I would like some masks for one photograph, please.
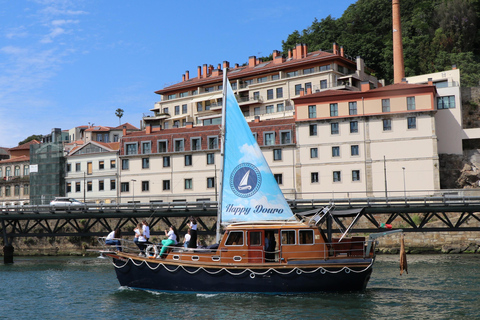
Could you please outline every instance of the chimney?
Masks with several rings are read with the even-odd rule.
[[[338,46],[334,41],[333,46],[333,53],[334,55],[338,55],[338,53],[339,55]]]
[[[183,74],[182,77],[182,82],[186,81],[185,80],[185,74]]]
[[[344,57],[344,50],[343,46],[340,46],[340,56]]]
[[[452,66],[452,70],[456,70],[457,68],[456,64],[453,64]]]
[[[312,89],[313,88],[309,87],[307,89],[307,95],[311,94],[312,93]]]
[[[202,71],[201,70],[201,66],[199,66],[197,67],[198,79],[201,79]]]
[[[189,79],[189,73],[188,69],[185,73],[185,80],[188,81]]]
[[[361,84],[361,90],[362,92],[369,91],[370,87],[370,85],[368,81],[362,81]]]
[[[300,97],[303,97],[305,94],[305,90],[304,92],[303,88],[301,88],[300,93]]]
[[[280,55],[279,51],[275,50],[274,50],[272,54],[273,61],[274,60],[275,60],[276,57]]]
[[[249,60],[248,66],[251,67],[255,67],[256,63],[256,56],[251,56],[250,55]]]
[[[214,70],[214,69],[213,65],[209,65],[208,70],[208,75],[211,75],[213,70]]]
[[[186,128],[193,128],[193,122],[186,122]]]
[[[296,59],[300,59],[303,58],[303,45],[301,44],[297,44],[296,47],[297,56]]]
[[[206,78],[207,78],[208,74],[208,68],[207,64],[203,64],[203,77]]]
[[[146,129],[146,134],[151,134],[151,126],[152,125],[148,124],[145,129]]]
[[[404,64],[403,50],[402,37],[401,25],[400,10],[400,0],[392,0],[392,10],[393,32],[393,53],[394,75],[394,83],[400,83],[401,79],[405,77]]]
[[[225,69],[229,68],[229,62],[227,61],[223,61],[223,69]]]
[[[126,136],[127,134],[127,130],[125,124],[123,127],[123,136]]]
[[[288,51],[288,59],[292,59],[292,51],[290,48]]]
[[[255,123],[259,123],[260,121],[260,116],[255,116],[254,121]]]
[[[407,84],[408,82],[405,77],[403,78],[402,79],[401,83]]]
[[[234,66],[234,70],[235,69],[239,68],[239,64],[237,62]]]
[[[428,78],[428,85],[433,86],[433,79],[432,78]]]
[[[284,59],[282,55],[279,55],[275,57],[274,60],[274,64],[280,64],[284,62]]]
[[[308,53],[308,51],[307,44],[303,44],[303,51],[304,57],[307,57]]]

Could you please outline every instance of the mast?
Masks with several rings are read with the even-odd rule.
[[[222,110],[222,118],[220,134],[221,136],[221,145],[220,154],[222,159],[220,169],[221,174],[220,183],[219,199],[217,205],[217,214],[216,237],[216,243],[219,243],[221,235],[220,233],[221,227],[221,219],[223,187],[224,165],[224,159],[225,159],[224,155],[225,135],[225,121],[226,111],[227,89],[227,74],[228,68],[225,67],[223,71],[223,87]]]

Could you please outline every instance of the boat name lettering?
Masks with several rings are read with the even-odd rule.
[[[225,211],[233,213],[235,215],[243,215],[241,214],[248,215],[250,212],[251,208],[248,208],[240,206],[235,206],[231,204],[228,204]]]
[[[283,213],[284,209],[280,208],[271,208],[263,207],[263,205],[257,205],[254,210],[253,213],[269,213],[273,214],[277,213],[279,214]]]

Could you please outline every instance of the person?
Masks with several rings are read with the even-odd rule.
[[[121,230],[117,228],[118,229],[116,229],[108,234],[106,238],[105,243],[107,245],[116,245],[117,247],[117,251],[122,252],[121,241]]]
[[[188,248],[196,248],[197,246],[197,222],[195,218],[194,217],[190,217],[190,225],[189,223],[190,233],[191,237],[189,241]]]
[[[189,228],[188,230],[184,237],[184,248],[188,248],[188,245],[191,238],[190,232],[191,232]]]
[[[135,235],[134,241],[140,250],[140,251],[139,255],[142,256],[146,255],[145,254],[146,243],[147,241],[143,232],[143,225],[142,223],[138,223],[137,227],[134,229]]]
[[[177,244],[177,240],[178,238],[176,230],[174,227],[175,226],[170,226],[169,229],[169,231],[165,230],[165,234],[167,237],[167,239],[162,240],[162,248],[159,254],[159,258],[163,258],[163,254],[165,253],[168,248],[168,246],[176,245]]]
[[[275,239],[274,234],[273,232],[268,232],[267,234],[266,232],[265,247],[265,261],[267,262],[271,262],[275,261],[275,255],[276,243]]]
[[[142,227],[144,236],[145,236],[147,242],[149,242],[150,235],[150,231],[148,223],[146,220],[143,220],[142,223],[143,226]]]

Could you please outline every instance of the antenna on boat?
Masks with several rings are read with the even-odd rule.
[[[225,135],[225,118],[226,112],[227,90],[227,73],[228,69],[226,66],[223,70],[223,82],[222,105],[222,118],[220,134],[221,142],[220,155],[222,159],[221,163],[220,172],[221,179],[220,180],[219,199],[217,203],[217,214],[216,237],[216,243],[220,242],[221,233],[220,235],[221,225],[222,198],[223,192],[223,187],[224,165],[224,159],[225,159],[224,155]]]

